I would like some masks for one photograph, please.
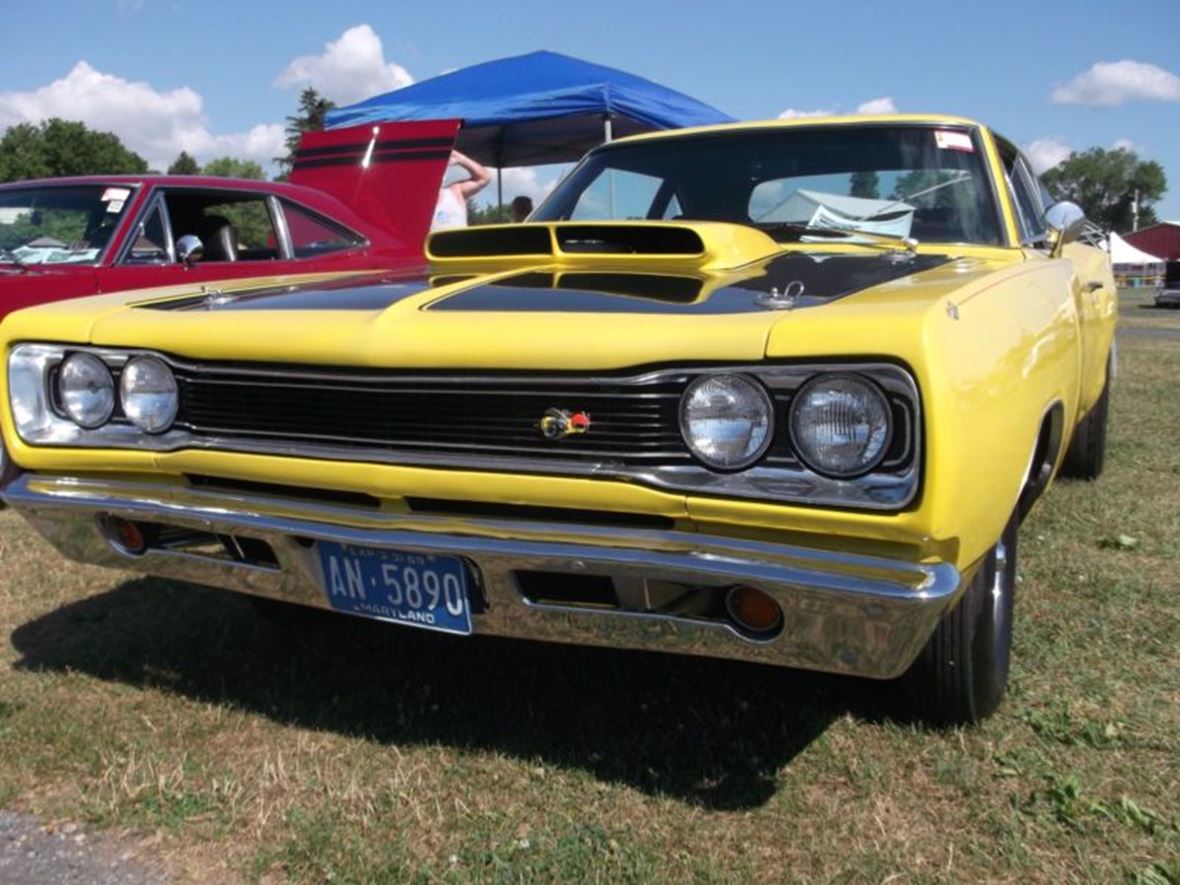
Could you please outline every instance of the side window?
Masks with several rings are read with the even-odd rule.
[[[166,204],[173,237],[177,239],[185,235],[196,235],[204,246],[203,262],[276,260],[282,257],[279,241],[269,207],[269,195],[264,193],[187,190],[177,190],[166,193]]]
[[[170,263],[172,259],[168,245],[168,238],[162,210],[159,201],[155,201],[146,218],[138,223],[130,247],[124,260],[129,264],[163,264]]]
[[[1042,208],[1047,209],[1056,203],[1058,199],[1049,189],[1043,180],[1038,175],[1035,179],[1041,198]]]
[[[646,220],[663,182],[661,178],[622,170],[608,170],[598,177],[580,196],[570,216],[571,220],[583,221],[594,220]]]
[[[1005,172],[1006,182],[1016,217],[1020,242],[1025,245],[1043,241],[1044,232],[1040,221],[1039,194],[1034,195],[1031,190],[1017,150],[1009,143],[997,138],[997,145]]]
[[[222,220],[228,223],[236,238],[237,260],[271,260],[279,258],[278,240],[270,214],[266,197],[260,194],[246,199],[205,206],[204,215],[212,227],[222,226]]]
[[[1027,215],[1029,228],[1034,241],[1043,242],[1045,234],[1043,222],[1043,212],[1046,207],[1042,205],[1039,180],[1035,176],[1022,158],[1018,158],[1014,178],[1017,201],[1022,204],[1022,209]]]
[[[362,246],[366,243],[364,238],[323,218],[284,200],[281,204],[283,216],[291,239],[294,258],[308,258]]]

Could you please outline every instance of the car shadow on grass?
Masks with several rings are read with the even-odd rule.
[[[198,701],[230,705],[303,728],[321,729],[400,746],[422,744],[491,751],[556,766],[581,768],[600,778],[715,810],[759,807],[773,795],[780,771],[846,712],[872,720],[884,716],[883,687],[878,683],[727,661],[480,637],[460,638],[313,611],[294,628],[261,617],[245,597],[172,581],[144,578],[129,581],[105,593],[60,608],[18,627],[11,636],[23,670],[82,672],[104,679],[175,692]]]

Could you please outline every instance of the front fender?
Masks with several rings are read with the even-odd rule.
[[[1069,293],[1072,270],[1067,262],[1049,261],[1023,264],[995,275],[973,291],[948,300],[944,316],[928,316],[922,383],[926,397],[928,453],[927,476],[931,524],[936,533],[957,534],[962,540],[962,557],[968,561],[982,555],[996,540],[1016,507],[1043,422],[1053,406],[1060,403],[1066,427],[1072,427],[1078,416],[1082,345],[1077,308]]]

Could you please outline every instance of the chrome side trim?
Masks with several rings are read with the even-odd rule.
[[[317,502],[151,483],[22,474],[3,489],[4,498],[64,554],[80,561],[135,570],[323,608],[327,606],[311,543],[318,540],[462,556],[473,568],[487,608],[474,616],[474,632],[550,641],[678,652],[886,678],[904,673],[963,586],[960,573],[949,563],[920,563],[679,531],[639,530],[631,527],[392,513]],[[609,577],[616,582],[668,581],[699,587],[706,592],[742,583],[768,592],[784,610],[786,629],[770,641],[750,639],[725,621],[642,610],[599,610],[526,602],[517,584],[516,573],[523,570]],[[276,555],[278,569],[161,549],[131,557],[112,546],[99,530],[98,517],[107,514],[220,535],[233,535],[267,542]]]
[[[328,460],[562,476],[593,477],[634,482],[669,491],[877,511],[898,511],[913,502],[919,493],[922,460],[923,416],[919,392],[910,372],[894,364],[877,361],[858,362],[845,360],[831,363],[781,364],[746,364],[652,370],[628,376],[576,375],[527,376],[527,384],[553,385],[555,398],[569,393],[568,385],[624,384],[637,387],[675,380],[687,383],[698,375],[720,373],[750,374],[766,385],[773,397],[786,396],[816,373],[850,372],[868,375],[888,393],[905,399],[912,410],[912,427],[896,428],[912,435],[912,453],[907,467],[899,472],[877,472],[847,480],[823,477],[801,465],[760,464],[736,473],[718,473],[694,463],[670,465],[624,464],[607,453],[593,460],[530,457],[517,454],[469,451],[438,445],[426,451],[288,439],[269,440],[175,428],[161,434],[147,436],[125,421],[116,420],[96,430],[84,430],[65,418],[52,415],[32,432],[17,428],[23,440],[31,445],[130,449],[159,452],[195,449]],[[133,355],[146,354],[159,358],[179,373],[260,377],[314,383],[363,383],[396,379],[399,384],[454,382],[477,388],[500,388],[521,376],[484,374],[446,376],[408,373],[333,372],[297,367],[228,367],[196,362],[149,350],[25,343],[16,346],[9,355],[10,385],[16,358],[38,366],[45,378],[66,352],[89,351],[117,370]],[[787,434],[785,411],[775,415],[775,434]]]

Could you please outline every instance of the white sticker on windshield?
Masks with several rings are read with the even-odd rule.
[[[113,200],[107,203],[106,212],[109,213],[117,213],[121,211],[125,203],[125,200],[120,199],[118,200]]]
[[[970,135],[963,132],[940,130],[935,131],[936,144],[939,149],[945,149],[969,152],[974,152],[974,147]]]
[[[107,187],[104,191],[101,198],[101,202],[119,202],[119,208],[121,209],[123,204],[130,195],[132,191],[128,188],[116,187]],[[113,210],[108,208],[108,211],[119,211],[117,208]]]

